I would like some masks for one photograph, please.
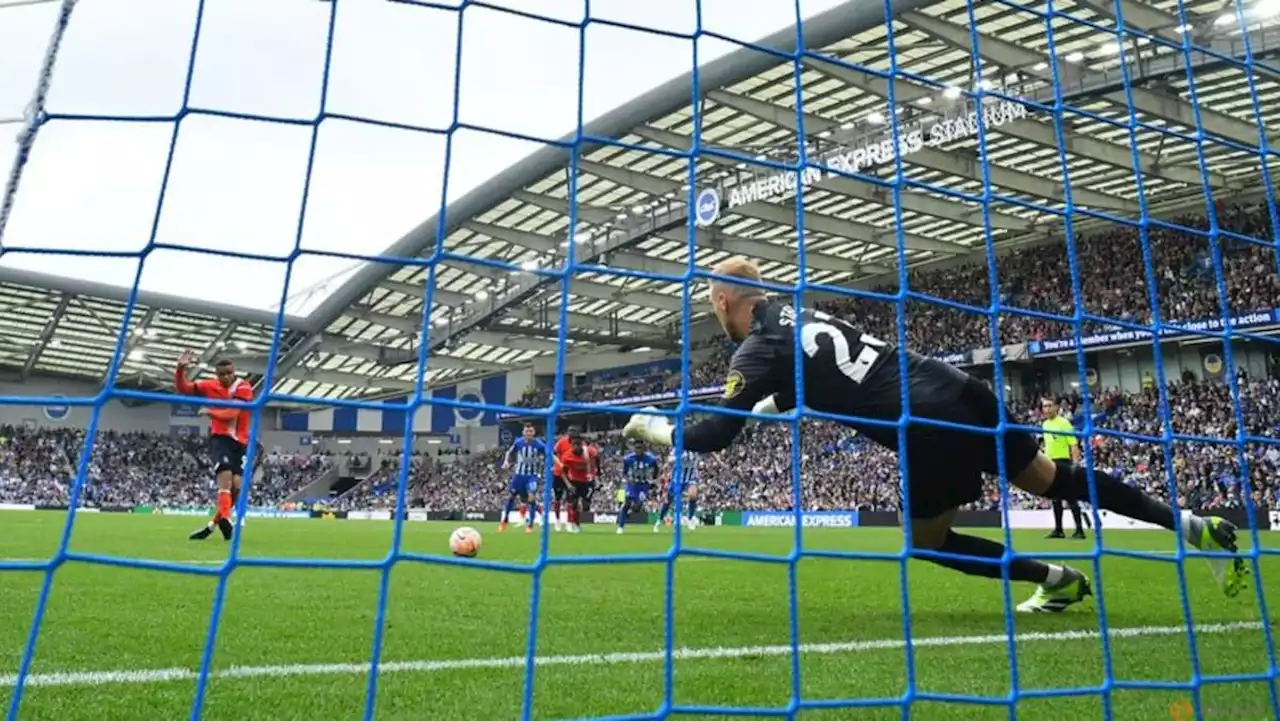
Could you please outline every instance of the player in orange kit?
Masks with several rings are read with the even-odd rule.
[[[233,529],[231,514],[241,488],[252,417],[250,409],[223,408],[201,408],[199,414],[210,417],[210,448],[218,487],[216,511],[211,521],[204,527],[190,534],[190,540],[203,540],[211,534],[216,525],[226,540],[230,540]],[[197,357],[189,350],[179,358],[174,379],[177,392],[184,395],[192,395],[219,400],[236,400],[248,402],[253,401],[253,390],[249,381],[237,377],[234,364],[229,360],[220,360],[215,365],[216,378],[188,381],[186,374],[187,368]],[[261,451],[255,455],[261,460]]]
[[[569,488],[568,529],[571,533],[580,533],[580,522],[581,514],[590,511],[591,500],[595,490],[595,480],[599,471],[598,449],[583,439],[575,427],[569,431],[566,444],[557,443],[556,465],[560,468]]]

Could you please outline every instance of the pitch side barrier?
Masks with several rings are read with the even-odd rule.
[[[1225,321],[1220,317],[1181,321],[1177,320],[1167,321],[1158,334],[1161,339],[1173,340],[1203,333],[1220,336],[1227,327],[1240,331],[1247,331],[1249,335],[1271,335],[1280,329],[1280,308],[1248,311],[1232,316]],[[1080,347],[1092,351],[1111,350],[1140,345],[1149,345],[1153,335],[1151,331],[1131,327],[1110,332],[1084,335],[1079,340]],[[1075,338],[1031,340],[1027,344],[1029,355],[1039,357],[1070,354],[1076,350],[1077,342]]]
[[[624,407],[650,405],[660,407],[677,403],[679,399],[677,391],[662,392],[599,402],[591,402],[582,407],[566,408],[560,411],[559,416],[579,415],[592,413],[594,407]],[[723,384],[690,390],[689,400],[703,400],[721,395],[724,390]],[[543,417],[531,408],[529,413],[498,413],[498,421],[511,421]]]
[[[900,527],[898,513],[889,511],[808,511],[801,514],[803,527],[815,528]],[[794,528],[796,515],[790,511],[756,511],[722,510],[700,514],[699,520],[704,525],[762,528]],[[249,508],[245,518],[352,520],[390,521],[394,518],[392,510],[287,510],[264,508]],[[1244,508],[1222,508],[1192,509],[1198,516],[1213,515],[1225,518],[1243,528],[1253,525],[1262,532],[1280,528],[1280,510],[1273,510],[1266,506],[1257,506],[1252,522]],[[402,514],[403,520],[413,522],[497,523],[502,519],[499,511],[433,510],[412,509]],[[144,515],[210,516],[214,509],[210,507],[103,506],[78,508],[77,513],[119,513]],[[1009,525],[1012,529],[1045,530],[1054,528],[1052,511],[1045,509],[1008,511]],[[957,514],[955,526],[971,528],[1003,528],[1003,517],[1000,511],[962,511]],[[1100,511],[1103,528],[1115,530],[1156,530],[1157,526]],[[0,503],[0,511],[67,511],[67,505]],[[583,513],[583,521],[588,524],[615,524],[617,519],[615,512]],[[657,521],[657,513],[637,512],[628,516],[628,524],[651,524]]]

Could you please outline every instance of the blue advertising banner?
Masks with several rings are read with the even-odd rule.
[[[1081,346],[1085,348],[1094,348],[1148,340],[1152,333],[1125,329],[1106,333],[1092,334],[1081,338]],[[1161,328],[1160,336],[1170,338],[1192,334],[1197,331],[1210,331],[1215,332],[1223,330],[1227,325],[1222,318],[1212,318],[1187,321],[1173,321],[1179,328]],[[1228,319],[1231,327],[1243,329],[1255,328],[1277,324],[1280,320],[1280,309],[1248,311]],[[1077,341],[1073,338],[1047,340],[1030,341],[1028,346],[1030,354],[1037,355],[1075,350]]]
[[[586,404],[593,406],[624,406],[646,404],[660,404],[678,401],[678,394],[675,390],[662,393],[643,395],[597,402]],[[691,390],[688,395],[692,399],[699,399],[723,394],[725,387],[721,384]],[[499,414],[499,419],[509,419],[522,417],[526,414],[508,413]],[[563,413],[587,412],[582,410],[575,409],[566,411]]]
[[[858,513],[854,511],[813,511],[801,513],[803,527],[819,527],[850,528],[858,526]],[[794,527],[796,516],[791,512],[744,512],[742,514],[742,525],[760,527]]]

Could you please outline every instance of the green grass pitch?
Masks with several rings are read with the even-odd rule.
[[[57,721],[187,719],[214,598],[215,578],[69,562],[57,571],[19,718]],[[377,571],[239,568],[230,575],[203,719],[356,719],[362,715],[379,589]],[[515,719],[520,714],[532,583],[530,575],[406,561],[392,571],[375,717],[382,719]],[[553,565],[543,574],[533,715],[541,720],[635,713],[657,709],[663,694],[664,565],[656,564]],[[687,557],[676,562],[674,696],[676,703],[786,707],[792,687],[787,567],[779,564]],[[806,558],[797,567],[801,691],[808,700],[900,696],[906,684],[899,563]],[[914,561],[907,566],[917,685],[928,692],[1004,696],[1011,683],[1001,585]],[[1110,557],[1101,564],[1116,680],[1187,681],[1193,672],[1174,563]],[[1101,685],[1105,677],[1096,598],[1065,614],[1016,617],[1018,677],[1023,690]],[[1233,600],[1220,594],[1203,559],[1191,559],[1186,566],[1202,674],[1265,673],[1269,657],[1254,589]],[[200,518],[81,514],[70,543],[76,551],[216,564],[229,552],[223,540],[189,543],[184,537]],[[384,522],[249,519],[241,554],[252,557],[379,559],[390,547],[393,524]],[[43,576],[36,572],[0,572],[0,708],[7,708]],[[49,558],[56,549],[65,514],[0,512],[0,555],[8,560]],[[664,552],[673,534],[639,526],[620,537],[603,525],[550,537],[552,555]],[[1204,688],[1205,718],[1239,720],[1273,718],[1266,683],[1223,683]],[[685,536],[688,546],[779,554],[791,550],[791,530],[705,527]],[[1185,691],[1117,690],[1111,695],[1115,719],[1191,718]],[[899,529],[807,529],[804,543],[812,548],[893,552],[902,544]],[[1101,718],[1104,706],[1098,696],[1023,700],[1017,710],[1020,719]],[[537,556],[539,537],[482,524],[484,558],[528,562]],[[912,719],[1007,719],[1007,708],[926,701],[913,706]],[[405,523],[405,550],[443,555],[452,524]],[[1112,530],[1109,547],[1172,551],[1171,533]],[[808,710],[798,716],[807,719],[899,719],[899,708]],[[1030,531],[1014,534],[1018,550],[1083,550],[1094,541],[1049,541]],[[1260,581],[1274,615],[1280,561],[1265,558]],[[1014,586],[1015,604],[1032,589]]]

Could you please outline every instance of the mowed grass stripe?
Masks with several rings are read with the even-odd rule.
[[[188,668],[98,670],[28,674],[24,683],[27,687],[137,685],[198,679],[198,671]],[[347,663],[235,666],[211,671],[212,678],[288,677],[367,674],[370,663]],[[379,673],[433,673],[462,670],[505,669],[523,668],[527,662],[524,656],[383,662],[379,666]],[[595,654],[541,656],[535,658],[535,666],[592,666],[658,662],[666,658],[665,650]],[[790,655],[791,645],[762,646],[681,648],[671,651],[675,660],[725,660]],[[800,644],[799,651],[806,655],[823,655],[903,649],[907,644],[900,637],[871,640]],[[1003,634],[919,637],[912,640],[913,648],[995,645],[1008,644],[1008,636]],[[1013,638],[1019,643],[1054,642],[1099,639],[1102,632],[1093,630],[1018,633]],[[1110,638],[1160,637],[1186,634],[1185,625],[1108,628]],[[1257,620],[1199,625],[1196,634],[1220,634],[1260,630],[1264,625]],[[18,680],[16,673],[0,677],[0,688],[15,687]]]

